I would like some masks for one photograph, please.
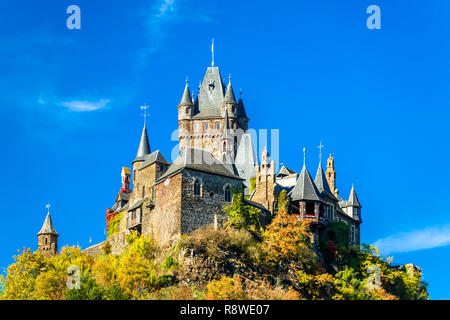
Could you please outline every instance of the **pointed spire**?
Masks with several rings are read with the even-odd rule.
[[[317,172],[314,181],[318,189],[321,193],[325,193],[329,195],[330,196],[334,197],[329,186],[326,176],[320,162],[319,163],[319,164]]]
[[[354,207],[358,207],[361,208],[361,206],[360,204],[354,188],[354,186],[352,183],[352,187],[348,201],[348,204]]]
[[[316,201],[320,201],[320,193],[312,179],[310,174],[305,165],[304,165],[302,170],[298,178],[295,186],[291,192],[291,199],[294,201],[305,200]]]
[[[37,235],[49,234],[58,235],[55,230],[53,226],[53,225],[49,211],[48,211],[47,215],[44,221],[43,225],[41,229]]]
[[[225,97],[225,102],[228,103],[236,103],[236,101],[233,89],[231,83],[231,73],[229,76],[229,83],[228,83],[226,92]]]
[[[191,97],[191,96],[188,85],[188,79],[186,79],[186,85],[183,94],[180,104],[180,105],[187,106],[191,106],[193,103]]]
[[[146,155],[150,154],[151,153],[150,149],[148,136],[147,133],[146,124],[144,124],[144,125],[137,153],[135,160],[132,162],[139,161],[143,161]]]

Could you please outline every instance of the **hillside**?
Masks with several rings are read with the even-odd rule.
[[[412,265],[394,267],[390,265],[390,259],[381,259],[375,247],[363,245],[359,248],[347,247],[348,229],[339,222],[329,225],[335,230],[336,238],[320,244],[320,248],[312,248],[309,232],[309,225],[298,221],[294,216],[287,214],[288,202],[280,201],[279,209],[271,223],[263,229],[260,225],[257,211],[246,205],[241,197],[235,196],[231,205],[225,210],[229,217],[228,226],[221,230],[206,228],[183,236],[169,248],[160,248],[151,239],[132,234],[127,239],[128,246],[121,255],[111,255],[106,245],[101,256],[89,257],[78,248],[64,247],[56,257],[46,258],[40,253],[25,249],[15,257],[15,263],[9,267],[7,277],[1,279],[1,299],[341,299],[428,299],[427,284],[422,281],[420,270]],[[69,281],[78,277],[75,271],[70,279],[67,271],[73,265],[80,269],[80,289],[70,289],[75,283]]]

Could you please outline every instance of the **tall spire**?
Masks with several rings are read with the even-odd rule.
[[[225,97],[225,102],[228,103],[236,103],[236,101],[233,89],[231,83],[231,73],[229,76],[229,81],[228,83],[226,92]]]
[[[140,141],[136,157],[134,161],[132,162],[139,161],[143,161],[146,155],[150,154],[151,152],[149,144],[149,141],[147,133],[146,125],[144,122],[144,125]]]

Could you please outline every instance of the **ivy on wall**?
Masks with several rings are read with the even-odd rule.
[[[121,221],[124,213],[123,211],[118,213],[107,222],[107,237],[109,237],[121,231],[122,231],[121,226]]]

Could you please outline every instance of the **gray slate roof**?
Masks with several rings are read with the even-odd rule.
[[[349,198],[347,202],[348,204],[352,206],[361,208],[361,206],[360,204],[357,196],[353,184],[352,187]]]
[[[180,105],[189,106],[193,105],[193,104],[190,92],[188,87],[188,83],[186,81],[186,85],[183,94],[180,104]]]
[[[295,186],[290,193],[290,196],[293,201],[305,200],[316,201],[321,201],[320,193],[313,181],[305,165],[298,178]]]
[[[140,170],[150,165],[155,162],[163,163],[164,164],[169,164],[163,156],[161,152],[158,150],[157,150],[152,153],[145,156],[144,161],[140,167],[139,166],[139,170]]]
[[[48,212],[45,220],[41,229],[37,235],[49,234],[58,235],[55,230],[53,226],[53,225],[50,214]]]
[[[181,153],[178,157],[168,169],[165,174],[160,177],[156,182],[157,183],[161,182],[166,178],[181,171],[186,168],[233,178],[243,180],[231,172],[218,160],[209,152],[205,150],[187,147],[181,151]]]
[[[296,173],[295,171],[288,168],[283,165],[279,171],[277,175],[277,177],[281,175],[285,175],[288,176],[293,174],[297,174]]]
[[[332,193],[332,192],[327,181],[325,174],[321,165],[321,163],[319,163],[319,164],[315,179],[314,181],[317,188],[322,194],[332,198],[332,199],[336,199]]]
[[[134,203],[129,206],[128,211],[131,211],[141,206],[142,204],[148,197],[145,197],[135,201]]]
[[[147,133],[146,126],[144,123],[144,125],[137,153],[135,160],[132,162],[139,161],[144,161],[146,156],[151,153],[148,136]]]
[[[242,99],[240,97],[238,104],[238,117],[240,118],[244,118],[248,119],[244,106]]]
[[[221,105],[224,100],[224,87],[220,73],[219,68],[217,67],[208,67],[205,74],[204,78],[199,89],[198,100],[196,107],[197,111],[194,118],[209,117],[221,117]]]
[[[227,86],[227,88],[225,96],[225,102],[230,103],[236,103],[236,101],[233,89],[231,84],[231,80],[230,80]]]
[[[241,136],[241,137],[235,159],[235,162],[239,176],[245,179],[251,178],[255,176],[255,166],[257,163],[252,141],[250,134],[246,133]]]

